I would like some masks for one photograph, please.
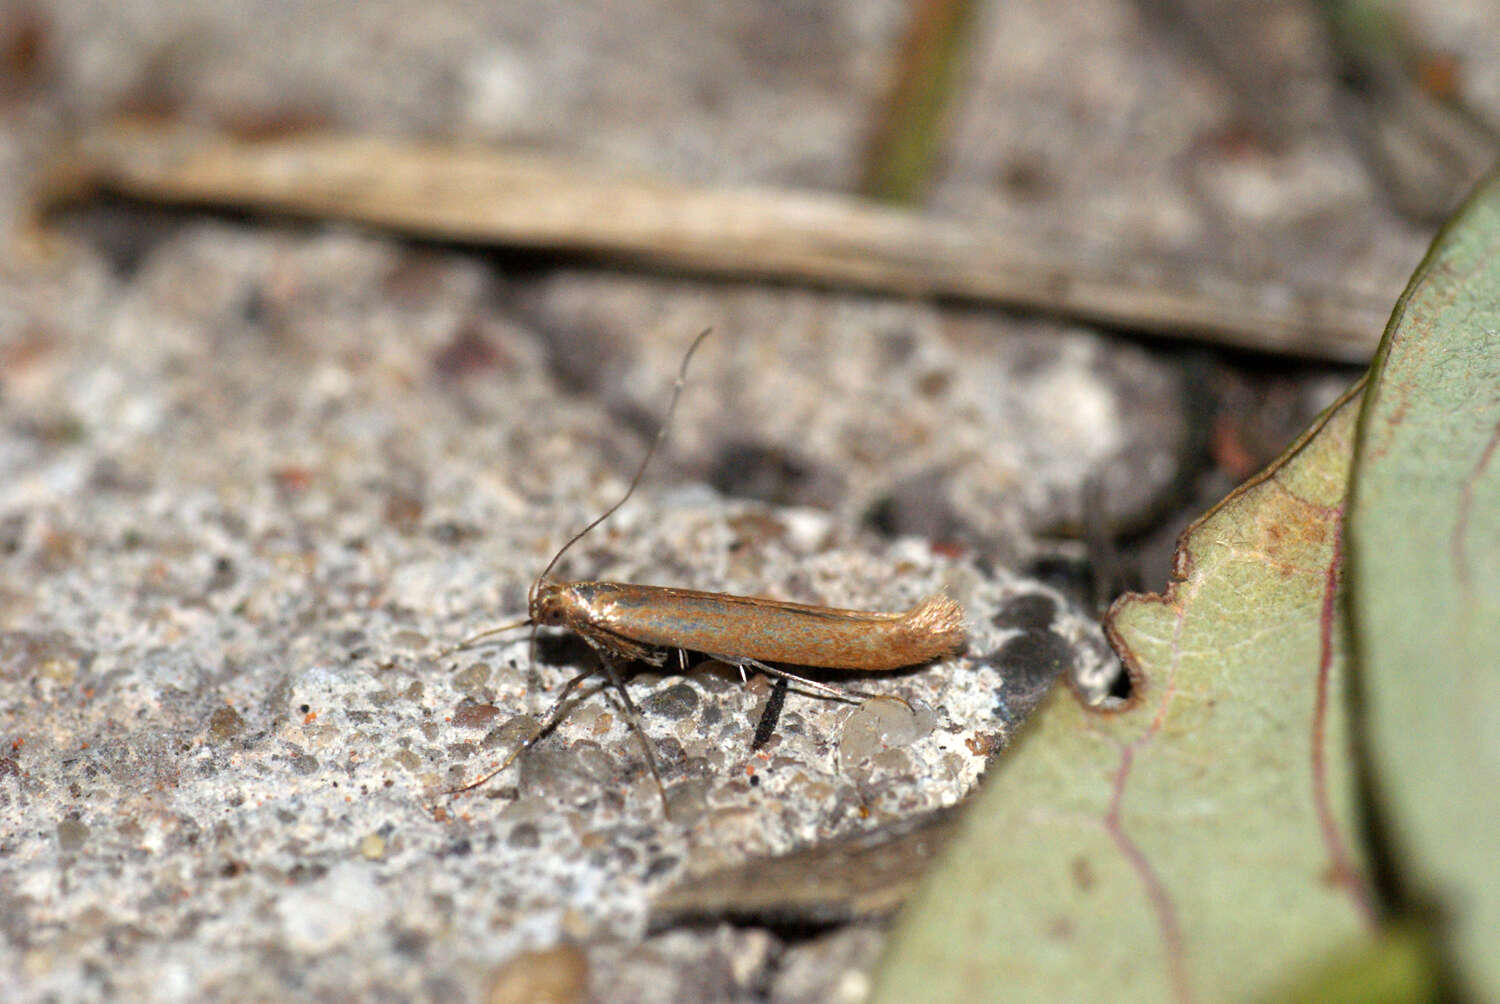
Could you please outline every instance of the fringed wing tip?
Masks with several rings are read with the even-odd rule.
[[[955,601],[944,593],[935,593],[922,601],[908,613],[908,622],[934,639],[933,648],[945,654],[955,653],[964,647],[967,642],[967,627],[963,608]]]

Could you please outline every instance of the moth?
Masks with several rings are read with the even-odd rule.
[[[533,662],[537,628],[558,626],[576,633],[595,651],[647,753],[647,761],[665,800],[665,790],[619,669],[632,661],[661,667],[675,650],[685,668],[689,650],[739,668],[743,674],[756,670],[838,699],[874,696],[821,682],[787,670],[784,666],[887,672],[955,655],[966,645],[967,633],[962,607],[944,594],[933,594],[905,612],[869,612],[706,591],[605,581],[562,581],[550,576],[570,548],[619,509],[634,493],[652,457],[664,440],[684,386],[690,360],[711,330],[704,330],[694,339],[682,360],[664,421],[623,496],[564,544],[529,588],[527,617],[476,634],[441,654],[445,655],[503,631],[529,625]],[[510,765],[561,721],[561,711],[571,693],[599,670],[590,669],[571,678],[535,730],[491,772],[450,792],[459,793],[481,786]]]

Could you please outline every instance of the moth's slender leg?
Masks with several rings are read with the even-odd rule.
[[[547,735],[560,723],[564,715],[563,706],[572,692],[580,684],[597,673],[597,669],[590,669],[577,674],[568,680],[562,691],[542,717],[543,724],[533,738],[527,740],[526,745],[528,747]]]
[[[659,792],[667,820],[671,820],[671,813],[666,791],[649,739],[642,724],[639,713],[625,686],[623,678],[619,672],[620,660],[601,649],[600,660],[611,683],[620,695],[628,721],[640,741],[648,766]]]
[[[572,692],[583,682],[595,674],[598,670],[591,669],[576,675],[566,683],[561,693],[540,720],[539,726],[520,744],[510,753],[498,767],[473,782],[448,790],[447,794],[456,794],[468,791],[481,786],[507,768],[524,752],[530,748],[552,731],[561,722],[563,706]]]
[[[782,678],[803,686],[827,697],[852,703],[858,703],[859,699],[868,699],[880,696],[872,693],[831,685],[789,672],[748,657],[738,656],[712,655],[715,660],[738,667],[743,675],[747,668],[755,669],[771,677]]]

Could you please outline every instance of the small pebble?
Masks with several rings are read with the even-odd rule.
[[[87,826],[77,819],[68,818],[61,821],[57,826],[57,833],[60,848],[64,851],[74,851],[82,847],[89,835],[89,830]]]
[[[846,767],[859,763],[889,748],[907,746],[929,733],[934,725],[931,715],[921,716],[904,702],[893,698],[877,697],[864,702],[844,723],[839,742],[839,763]]]
[[[234,708],[226,706],[218,709],[211,715],[209,725],[210,731],[214,738],[220,741],[224,741],[232,738],[244,730],[245,722],[243,718]]]

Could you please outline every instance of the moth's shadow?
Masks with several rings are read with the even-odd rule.
[[[570,632],[559,632],[551,634],[538,634],[536,640],[536,660],[538,664],[552,667],[569,666],[581,670],[598,664],[598,657],[592,648],[577,634]]]

